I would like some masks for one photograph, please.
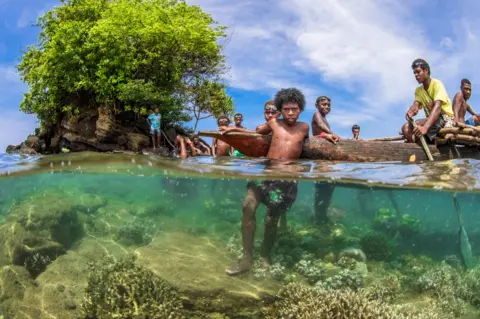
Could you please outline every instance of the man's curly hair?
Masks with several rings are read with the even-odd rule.
[[[301,91],[295,88],[288,88],[286,89],[282,89],[276,93],[274,100],[276,108],[281,111],[284,104],[292,103],[296,103],[299,107],[301,112],[303,112],[306,103],[305,101],[305,97]]]

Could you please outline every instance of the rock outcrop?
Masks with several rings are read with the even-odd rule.
[[[17,146],[13,145],[9,145],[5,151],[8,153],[31,155],[60,153],[64,149],[72,152],[91,151],[101,152],[128,151],[139,152],[150,147],[149,129],[145,118],[133,112],[124,112],[116,114],[101,107],[99,108],[86,111],[78,115],[70,115],[66,114],[61,117],[57,124],[46,130],[40,133],[37,129],[36,135],[30,135],[24,142]],[[164,153],[168,154],[168,148]]]

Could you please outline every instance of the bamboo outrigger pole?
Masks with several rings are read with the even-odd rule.
[[[433,157],[429,149],[424,136],[421,136],[420,139],[422,146],[429,160],[429,161],[433,161]],[[410,119],[407,116],[407,120],[412,124],[413,128],[416,128],[417,126],[417,125],[415,121],[416,120]]]

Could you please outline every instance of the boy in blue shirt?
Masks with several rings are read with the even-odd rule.
[[[154,150],[157,146],[160,147],[160,143],[161,129],[160,130],[161,114],[159,113],[159,109],[160,108],[156,107],[154,109],[154,113],[150,114],[147,119],[147,121],[150,127],[150,133],[152,137],[152,143]]]

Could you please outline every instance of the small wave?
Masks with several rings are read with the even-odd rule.
[[[32,165],[41,157],[37,156],[31,156],[12,154],[7,154],[3,153],[5,154],[0,154],[0,175],[7,174],[15,171],[28,169],[32,168]]]

